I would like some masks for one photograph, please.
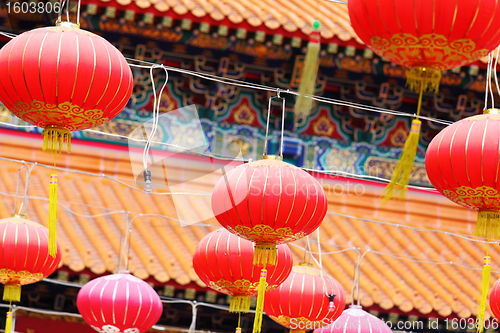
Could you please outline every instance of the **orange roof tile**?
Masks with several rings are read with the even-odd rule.
[[[127,6],[134,2],[140,9],[153,8],[160,12],[165,13],[169,11],[181,16],[191,13],[195,18],[210,18],[218,22],[227,19],[232,23],[238,25],[244,21],[257,30],[265,27],[272,30],[282,28],[286,31],[292,33],[301,31],[308,36],[312,30],[312,24],[316,18],[321,22],[321,36],[326,39],[330,39],[336,36],[343,41],[355,40],[359,43],[363,44],[352,29],[347,9],[347,5],[319,0],[197,0],[115,0],[119,5]],[[101,0],[108,4],[110,0]]]
[[[469,235],[473,227],[476,214],[453,204],[438,194],[412,191],[406,203],[390,202],[384,207],[379,202],[380,185],[367,182],[356,182],[359,196],[353,190],[353,181],[344,179],[330,180],[321,179],[327,191],[330,211],[320,229],[323,253],[334,252],[353,246],[360,247],[362,252],[369,249],[362,263],[360,285],[360,303],[365,307],[376,305],[385,310],[396,308],[404,312],[416,311],[422,315],[432,315],[468,317],[477,313],[476,301],[480,284],[480,272],[466,267],[473,266],[480,269],[486,246],[444,233],[426,233],[403,227],[409,225]],[[59,214],[58,235],[63,251],[62,264],[77,272],[87,268],[98,275],[116,270],[121,228],[127,217],[123,211],[129,211],[131,218],[140,214],[159,214],[170,217],[140,216],[134,220],[130,254],[130,271],[139,278],[152,277],[163,283],[171,280],[183,285],[193,282],[200,286],[204,286],[193,270],[191,261],[195,246],[201,238],[219,226],[214,218],[206,218],[210,213],[210,193],[217,176],[199,178],[190,183],[204,196],[175,195],[185,204],[174,206],[173,195],[148,195],[106,178],[72,173],[59,172]],[[122,147],[110,145],[94,146],[74,140],[71,155],[58,157],[59,166],[107,175],[134,186],[128,151]],[[40,151],[41,140],[28,136],[20,140],[17,132],[0,130],[0,156],[52,165],[52,157]],[[29,218],[47,225],[49,169],[37,165],[33,171],[30,183],[30,199],[27,213]],[[357,256],[355,250],[322,255],[324,269],[342,284],[349,295],[353,279],[352,275]],[[13,211],[17,172],[20,164],[0,160],[0,218],[8,217]],[[198,165],[200,169],[210,166],[208,159],[200,159],[195,163],[188,163],[183,158],[166,160],[165,167],[171,181],[183,173],[195,173]],[[491,285],[498,279],[500,251],[491,245],[490,251],[493,261]],[[180,215],[204,220],[201,224],[181,227],[177,221]],[[297,264],[303,256],[304,241],[297,241],[291,248]],[[363,221],[358,218],[397,223],[400,227]],[[177,183],[171,191],[188,192],[190,188]],[[317,245],[313,243],[312,251],[318,251]],[[352,190],[340,193],[341,187]],[[437,262],[458,264],[436,265]],[[411,260],[402,260],[397,257],[402,256]]]

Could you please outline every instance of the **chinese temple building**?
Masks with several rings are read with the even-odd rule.
[[[156,98],[151,87],[152,76],[158,93],[166,78],[164,70],[133,67],[134,84],[132,96],[123,111],[114,119],[90,131],[73,132],[71,154],[58,155],[59,178],[57,235],[63,253],[60,267],[49,279],[24,287],[15,322],[16,333],[70,332],[94,332],[77,314],[76,296],[82,283],[117,271],[125,226],[131,226],[128,271],[151,285],[164,300],[162,317],[150,332],[234,331],[239,317],[226,310],[230,298],[207,287],[193,271],[192,258],[196,245],[208,233],[221,227],[211,212],[210,196],[225,167],[260,159],[264,152],[267,122],[270,127],[268,152],[275,153],[282,149],[285,161],[307,170],[326,190],[329,211],[319,230],[321,249],[314,237],[289,244],[296,264],[304,260],[319,265],[304,252],[309,246],[314,255],[322,251],[322,268],[343,286],[348,304],[358,302],[364,309],[388,322],[423,322],[423,327],[391,327],[395,331],[429,332],[432,320],[439,319],[438,331],[452,330],[445,320],[477,317],[482,258],[487,244],[470,241],[477,213],[452,203],[433,189],[427,175],[424,162],[427,145],[449,123],[483,112],[487,59],[443,73],[438,94],[424,93],[422,105],[422,128],[407,202],[390,201],[383,205],[380,196],[386,184],[379,179],[390,179],[409,132],[412,118],[416,112],[418,95],[405,87],[406,69],[379,57],[364,45],[352,29],[346,4],[311,0],[229,1],[203,0],[81,0],[80,27],[102,36],[116,46],[131,63],[167,65],[168,80],[159,100],[159,114],[169,114],[194,104],[197,116],[196,123],[175,118],[162,119],[156,138],[164,144],[154,146],[153,176],[159,188],[153,195],[139,190],[143,142]],[[54,164],[53,156],[41,152],[41,129],[31,126],[0,107],[0,219],[24,208],[29,219],[48,226],[49,177]],[[293,112],[295,97],[285,91],[298,88],[313,19],[321,21],[320,69],[314,94],[325,99],[314,103],[314,111],[303,121],[295,123]],[[12,15],[4,8],[0,13],[0,30],[17,34],[36,27],[53,24],[53,17]],[[263,332],[276,333],[288,331],[264,315]],[[274,98],[267,118],[269,97],[285,97],[284,134],[281,138],[282,102]],[[252,330],[253,313],[241,317],[242,332]],[[17,193],[23,193],[29,184],[29,201],[21,209]],[[493,259],[491,287],[499,276],[499,266]],[[492,243],[488,253],[493,258],[500,258],[499,246]],[[31,166],[29,179],[24,177],[26,168],[17,176],[23,160]],[[354,291],[354,273],[359,261],[359,291]],[[239,84],[234,85],[206,79],[215,75]],[[2,46],[11,38],[0,36]],[[170,147],[191,147],[180,152]],[[276,92],[260,88],[264,86],[276,88]],[[198,304],[221,305],[221,309]],[[75,15],[77,3],[70,3]]]

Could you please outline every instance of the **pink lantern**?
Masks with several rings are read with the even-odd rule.
[[[313,333],[392,333],[392,332],[388,325],[380,319],[366,312],[358,305],[351,305],[348,309],[344,311],[338,319],[327,326],[315,329]]]
[[[145,282],[131,275],[127,272],[122,272],[116,274],[104,276],[93,280],[83,286],[78,294],[77,301],[77,306],[80,313],[88,324],[99,333],[142,333],[148,331],[159,319],[162,313],[163,309],[161,301],[157,293]]]

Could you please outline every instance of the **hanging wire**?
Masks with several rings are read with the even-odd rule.
[[[153,139],[156,134],[158,126],[159,117],[159,113],[161,98],[163,91],[166,86],[168,82],[169,77],[168,72],[163,65],[155,65],[150,68],[150,75],[153,92],[154,99],[152,116],[153,118],[153,125],[145,147],[143,153],[143,165],[146,172],[148,168],[147,163],[147,159]],[[157,68],[164,69],[166,76],[165,81],[161,89],[160,88],[159,96],[156,95],[156,90],[154,81],[153,70]]]
[[[20,180],[20,176],[21,168],[22,170],[25,166],[25,164],[24,164],[18,169],[17,176],[16,189],[14,203],[14,212],[16,211],[17,205],[18,193]]]
[[[493,68],[494,72],[495,83],[496,85],[497,91],[497,95],[498,93],[500,97],[500,90],[498,77],[497,73],[497,69],[498,59],[500,55],[500,47],[497,47],[496,52],[495,63]]]
[[[81,4],[81,0],[78,0],[77,11],[77,25],[80,26],[80,16]]]
[[[282,97],[282,115],[281,138],[280,151],[280,155],[283,159],[283,154],[284,136],[284,128],[286,112],[285,103],[286,102],[284,97]],[[279,95],[279,92],[278,93]]]

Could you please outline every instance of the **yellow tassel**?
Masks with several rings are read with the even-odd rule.
[[[53,128],[49,127],[49,128],[44,129],[43,134],[44,138],[42,147],[44,152],[52,154],[57,154],[64,150],[64,144],[66,144],[66,150],[68,153],[71,152],[71,133],[69,130],[57,128]]]
[[[9,312],[7,312],[6,320],[5,331],[6,333],[10,333],[11,332],[12,320],[12,314],[9,310]]]
[[[302,71],[298,92],[299,94],[296,101],[294,109],[296,117],[300,114],[303,117],[307,117],[312,109],[313,101],[311,97],[315,91],[316,81],[319,64],[319,56],[321,48],[319,30],[319,21],[314,21],[314,30],[310,36],[310,41],[308,42],[306,54]]]
[[[400,200],[406,200],[406,191],[410,178],[418,146],[421,124],[420,120],[414,119],[412,122],[411,130],[405,143],[403,151],[394,171],[389,184],[385,188],[382,194],[383,196],[383,204],[393,197],[398,196]]]
[[[49,205],[49,254],[53,257],[55,257],[57,253],[56,232],[57,212],[57,192],[58,182],[56,174],[50,174],[50,182]]]
[[[241,327],[237,327],[235,333],[241,333]]]
[[[478,311],[478,323],[477,332],[482,333],[484,330],[484,322],[486,303],[489,289],[489,285],[491,266],[491,257],[485,255],[484,259],[482,277],[482,281],[481,298]]]
[[[21,297],[21,287],[20,285],[6,284],[4,287],[3,300],[9,302],[19,302]]]
[[[263,309],[264,303],[265,293],[267,286],[267,280],[266,282],[267,275],[267,271],[264,267],[261,271],[258,290],[257,303],[255,312],[255,316],[253,329],[253,333],[259,333],[261,332],[263,313]]]
[[[484,211],[479,211],[476,226],[474,232],[474,236],[481,237],[488,239],[500,239],[500,212]]]
[[[234,313],[247,313],[250,311],[250,307],[251,299],[249,296],[233,296],[230,301],[230,305],[229,312]]]
[[[276,245],[272,244],[256,244],[254,251],[254,257],[253,264],[257,266],[264,266],[268,265],[274,266],[276,263],[277,253],[277,249]]]

